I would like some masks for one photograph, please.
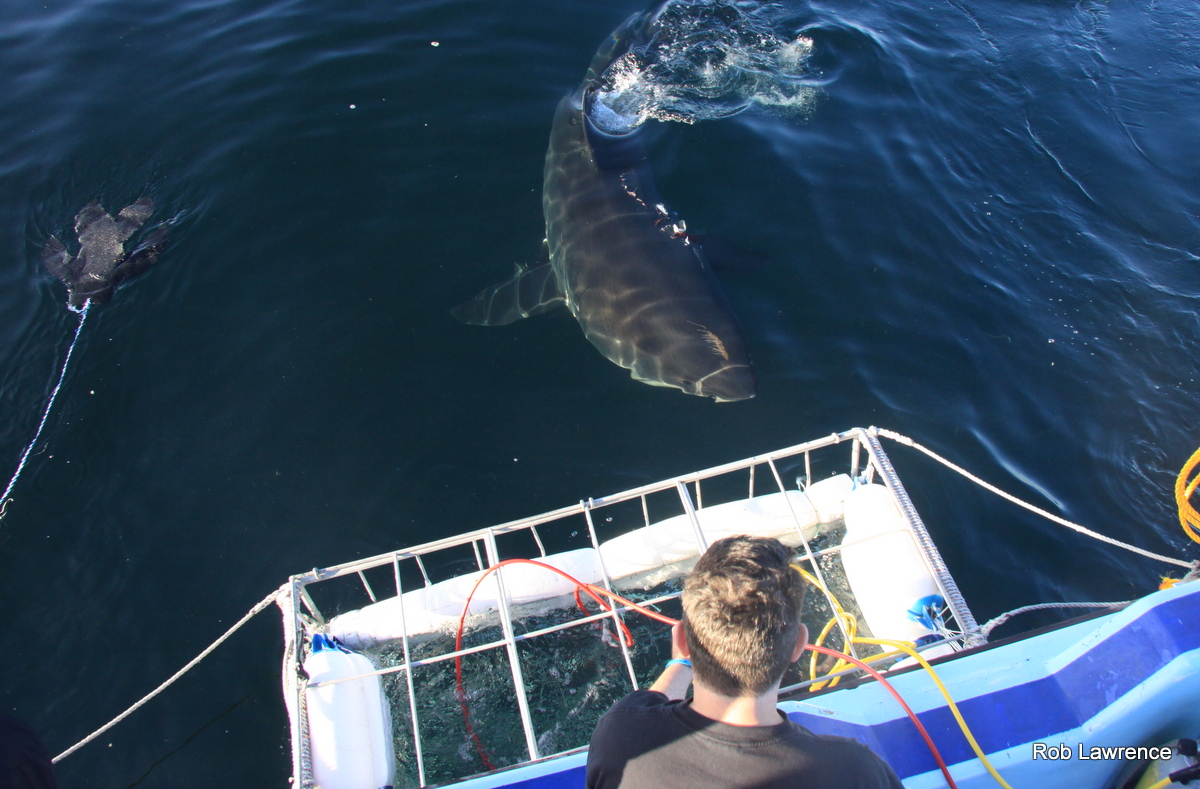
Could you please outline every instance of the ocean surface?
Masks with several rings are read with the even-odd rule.
[[[291,574],[457,533],[856,426],[875,424],[909,435],[1015,494],[1120,540],[1172,556],[1198,557],[1174,520],[1173,476],[1200,441],[1200,156],[1200,7],[1189,0],[820,0],[785,0],[791,34],[810,38],[815,98],[802,114],[752,108],[734,117],[689,125],[652,122],[650,160],[662,194],[693,228],[765,254],[767,265],[718,273],[750,345],[760,381],[756,399],[726,405],[639,383],[598,354],[563,310],[496,329],[456,324],[448,309],[542,254],[541,172],[554,104],[579,83],[596,48],[640,3],[573,0],[357,2],[322,0],[8,0],[0,30],[0,464],[5,482],[37,427],[78,320],[39,258],[50,234],[72,243],[74,214],[95,198],[111,213],[143,196],[155,201],[154,223],[171,221],[168,245],[152,269],[91,310],[54,409],[0,522],[0,711],[29,721],[57,754],[101,725],[178,669]],[[287,786],[291,763],[280,684],[281,628],[273,608],[259,616],[175,686],[57,767],[63,787]],[[907,448],[885,445],[980,622],[1018,605],[1054,600],[1123,600],[1150,591],[1170,568],[1068,532],[1000,501]],[[1025,617],[1023,627],[1056,621],[1054,613]]]

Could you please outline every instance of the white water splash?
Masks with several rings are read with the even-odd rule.
[[[733,3],[726,0],[674,0],[663,7],[650,28],[604,71],[592,96],[589,112],[592,121],[603,131],[616,134],[626,133],[650,119],[691,123],[728,117],[756,105],[787,115],[807,116],[820,93],[809,65],[814,42],[806,36],[778,32],[781,8],[768,4]]]

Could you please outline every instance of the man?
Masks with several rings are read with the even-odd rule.
[[[0,789],[56,789],[57,785],[53,771],[51,753],[29,726],[22,721],[8,716],[0,716]]]
[[[779,686],[786,668],[800,657],[807,643],[807,628],[799,621],[804,595],[804,579],[790,566],[788,549],[775,539],[742,536],[723,539],[710,546],[684,583],[682,621],[672,629],[672,660],[650,689],[631,693],[608,710],[594,731],[587,760],[587,789],[697,789],[739,787],[750,789],[903,789],[891,767],[857,741],[843,737],[818,736],[788,719],[776,707]],[[685,699],[689,684],[694,685],[693,698]]]

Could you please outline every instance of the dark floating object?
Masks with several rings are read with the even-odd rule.
[[[79,307],[89,301],[99,304],[108,302],[116,285],[140,273],[154,263],[165,242],[166,228],[161,226],[152,232],[130,253],[126,254],[125,243],[145,222],[154,211],[151,199],[143,198],[122,209],[115,218],[108,214],[97,201],[92,201],[79,212],[75,219],[75,230],[80,246],[79,254],[73,257],[55,235],[50,237],[43,251],[43,262],[48,272],[62,281],[68,288],[70,306]]]
[[[135,276],[155,262],[165,242],[167,227],[173,220],[163,223],[151,230],[131,253],[126,253],[125,244],[143,225],[153,212],[153,202],[145,197],[123,208],[115,218],[105,212],[98,201],[91,201],[75,217],[75,230],[80,246],[79,254],[73,257],[57,237],[51,235],[42,253],[43,262],[48,272],[62,281],[68,288],[69,308],[79,315],[79,322],[59,375],[32,441],[26,446],[15,472],[0,497],[0,520],[5,515],[10,495],[45,427],[56,398],[63,385],[71,357],[79,340],[91,305],[107,302],[116,286],[125,279]],[[0,787],[11,785],[0,774]]]

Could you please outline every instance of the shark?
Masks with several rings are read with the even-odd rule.
[[[165,226],[154,230],[132,251],[126,254],[125,243],[145,222],[153,212],[153,202],[145,197],[123,208],[115,218],[107,213],[96,200],[88,204],[75,216],[75,231],[80,247],[78,255],[72,256],[57,236],[51,236],[44,248],[42,258],[46,270],[67,285],[70,306],[79,307],[89,301],[98,304],[106,302],[111,298],[114,288],[123,281],[140,273],[155,262],[165,241]]]
[[[605,69],[654,23],[654,12],[631,16],[599,49],[581,85],[558,103],[554,114],[543,174],[546,263],[519,267],[510,278],[491,286],[451,311],[460,322],[497,327],[565,305],[588,339],[608,360],[628,370],[634,380],[724,402],[745,400],[756,395],[756,378],[746,341],[702,247],[656,190],[640,130],[615,135],[598,129],[589,116],[591,98]]]

